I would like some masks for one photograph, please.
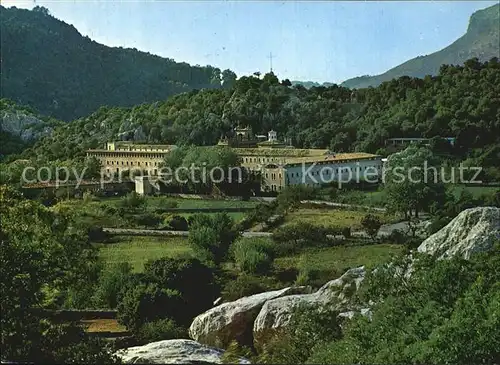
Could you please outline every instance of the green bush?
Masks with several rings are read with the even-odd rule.
[[[146,199],[142,196],[138,194],[134,191],[132,191],[125,196],[121,198],[118,204],[119,207],[125,209],[135,209],[142,208],[144,207],[146,203]]]
[[[136,333],[145,323],[167,318],[175,318],[183,314],[185,307],[184,302],[179,292],[174,290],[164,288],[154,283],[142,283],[128,289],[124,294],[122,299],[117,306],[118,314],[118,321],[124,325],[130,330]]]
[[[225,213],[218,213],[212,216],[205,214],[200,214],[194,215],[190,223],[189,242],[196,256],[202,260],[213,265],[217,266],[227,259],[231,244],[239,237],[240,233],[234,226],[234,223],[230,216]]]
[[[272,260],[269,255],[264,252],[257,251],[253,248],[245,248],[238,251],[236,258],[236,262],[239,268],[243,272],[253,274],[264,274],[268,273],[272,265]]]
[[[183,216],[177,215],[172,215],[174,216],[169,216],[165,218],[164,222],[171,230],[182,231],[187,231],[189,228],[188,221]]]
[[[372,214],[367,214],[361,219],[361,224],[366,233],[373,239],[375,239],[382,224],[379,218],[376,216]]]
[[[132,269],[133,269],[130,263],[119,263],[108,268],[108,269],[101,273],[95,294],[94,295],[94,300],[98,307],[103,308],[115,309],[119,302],[123,292],[131,282],[133,280]]]
[[[135,223],[139,226],[142,226],[146,228],[156,228],[159,224],[161,222],[161,218],[159,215],[152,213],[142,213],[144,214],[135,215],[133,219]]]
[[[182,310],[168,317],[183,325],[188,325],[194,317],[211,307],[213,302],[217,295],[217,288],[215,284],[215,273],[213,269],[204,264],[198,259],[191,257],[179,257],[173,258],[166,257],[151,261],[146,262],[144,266],[144,281],[155,284],[161,288],[167,288],[176,291],[182,299],[183,303]]]
[[[271,268],[274,254],[273,245],[271,241],[264,239],[246,239],[244,240],[240,240],[234,243],[231,248],[232,254],[236,263],[240,270],[242,272],[250,274],[267,274]]]
[[[351,227],[343,227],[341,230],[341,234],[347,239],[351,238]]]
[[[226,301],[233,301],[243,297],[252,295],[279,288],[280,284],[271,278],[260,276],[254,276],[246,274],[241,274],[236,279],[227,281],[222,291],[222,298]]]
[[[338,313],[334,311],[310,305],[302,305],[293,310],[289,323],[285,330],[277,331],[264,345],[256,363],[281,364],[300,364],[305,362],[316,347],[341,337],[341,329],[337,317]]]
[[[321,246],[330,242],[327,235],[331,233],[329,229],[322,226],[317,226],[307,222],[298,222],[298,223],[282,226],[272,233],[272,238],[276,245],[276,251],[277,255],[286,255],[295,253],[304,247],[310,247]]]
[[[138,331],[136,335],[137,339],[142,343],[149,343],[163,340],[176,339],[188,338],[188,334],[186,329],[177,325],[171,318],[166,318],[146,323],[141,326]]]

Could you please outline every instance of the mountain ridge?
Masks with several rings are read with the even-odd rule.
[[[500,57],[500,3],[490,7],[476,11],[471,15],[466,33],[448,46],[440,50],[424,56],[418,56],[407,61],[381,74],[372,76],[368,75],[361,76],[349,79],[340,84],[342,86],[352,88],[363,88],[372,86],[375,87],[386,81],[396,78],[404,76],[423,78],[427,75],[436,75],[443,64],[454,65],[462,65],[467,60],[476,57],[479,61],[483,62],[495,57]]]
[[[2,36],[1,89],[2,97],[11,99],[20,104],[29,105],[43,114],[67,121],[90,114],[103,105],[128,107],[146,102],[152,102],[165,99],[170,96],[195,89],[212,88],[221,88],[224,82],[232,82],[237,78],[234,72],[210,66],[194,66],[130,48],[111,47],[95,42],[88,37],[81,35],[75,27],[51,16],[46,8],[36,6],[33,10],[0,7],[1,32]]]

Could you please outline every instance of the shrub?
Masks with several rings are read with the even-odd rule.
[[[224,287],[222,291],[222,298],[226,301],[233,301],[243,297],[252,295],[260,293],[280,287],[279,283],[275,282],[270,278],[259,276],[259,277],[246,274],[241,274],[234,280],[228,280]]]
[[[388,235],[386,239],[387,241],[388,242],[392,244],[403,244],[408,240],[408,236],[403,232],[400,230],[396,230],[398,229],[394,230]]]
[[[177,215],[175,215],[171,217],[169,223],[168,221],[168,225],[172,230],[181,231],[187,231],[189,228],[188,221],[183,216]]]
[[[101,274],[95,295],[95,301],[98,306],[100,306],[111,309],[115,309],[119,302],[123,292],[132,279],[132,266],[128,263],[119,263],[112,266],[103,272]]]
[[[179,292],[171,289],[165,289],[154,283],[142,283],[128,289],[124,294],[122,299],[117,307],[118,313],[118,321],[136,334],[143,324],[161,319],[172,318],[181,315],[186,308]]]
[[[136,336],[138,340],[142,343],[147,343],[159,341],[163,340],[176,339],[188,338],[187,330],[184,328],[177,325],[171,318],[166,318],[146,323],[141,326],[137,332]]]
[[[264,274],[268,273],[272,265],[272,260],[270,256],[265,252],[259,251],[254,247],[246,247],[240,244],[235,252],[235,260],[241,272],[252,274]]]
[[[144,268],[144,280],[155,284],[162,288],[168,288],[177,291],[184,302],[182,310],[169,317],[175,319],[177,323],[187,325],[192,319],[195,316],[210,308],[216,296],[216,291],[214,270],[204,264],[198,259],[191,257],[180,257],[172,258],[167,257],[146,262]]]
[[[351,238],[351,227],[343,227],[341,230],[341,234],[347,239]]]
[[[367,214],[361,219],[361,224],[363,228],[369,236],[373,239],[375,239],[380,228],[382,224],[380,220],[377,216],[371,214]]]
[[[108,236],[106,232],[104,232],[102,227],[98,227],[94,226],[89,228],[88,229],[88,237],[91,242],[102,242],[107,240]]]
[[[137,225],[146,227],[151,228],[156,228],[161,221],[161,217],[159,215],[152,213],[145,213],[134,216],[134,220]]]
[[[82,199],[84,203],[88,203],[93,201],[97,201],[98,199],[92,192],[88,191],[84,191],[83,194]]]
[[[302,305],[293,310],[289,323],[286,329],[278,332],[266,342],[256,363],[285,364],[300,364],[305,362],[309,357],[314,349],[318,346],[340,338],[341,336],[341,329],[337,317],[338,313],[334,311],[310,305]]]
[[[328,242],[328,238],[329,230],[322,226],[318,226],[305,222],[300,222],[280,227],[272,234],[272,238],[277,244],[276,250],[281,255],[290,254],[296,252],[302,248],[308,246],[315,246],[322,245]]]
[[[144,207],[146,201],[144,197],[138,194],[134,191],[132,191],[125,196],[121,198],[118,204],[119,208],[130,209],[136,209]]]
[[[189,242],[195,253],[201,260],[211,263],[217,266],[221,264],[227,257],[231,245],[241,233],[235,229],[233,220],[225,213],[218,213],[213,216],[202,214],[195,215],[192,220],[190,228]]]

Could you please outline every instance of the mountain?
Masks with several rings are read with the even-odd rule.
[[[0,99],[0,160],[7,155],[19,153],[34,143],[39,139],[50,135],[55,127],[63,123],[52,118],[42,117],[38,115],[35,111],[28,107],[18,105],[11,101],[6,99]]]
[[[225,70],[222,74],[220,69],[209,66],[193,66],[133,49],[108,47],[83,36],[72,26],[51,16],[46,8],[39,7],[30,10],[0,7],[1,37],[1,91],[2,97],[11,99],[17,103],[32,106],[42,114],[68,121],[91,113],[103,105],[118,106],[129,106],[164,99],[172,95],[196,89],[209,88],[220,88],[222,83],[221,77],[228,82],[237,78],[231,70]]]
[[[300,85],[303,86],[308,89],[312,87],[321,87],[319,86],[328,87],[334,85],[333,83],[327,82],[320,83],[311,81],[300,81],[294,80],[296,81],[291,81],[292,86]]]
[[[366,75],[347,80],[340,85],[350,88],[363,88],[371,86],[377,86],[386,81],[403,76],[408,76],[422,78],[427,75],[436,75],[443,64],[459,65],[463,65],[466,60],[476,57],[480,61],[486,61],[494,57],[500,57],[500,6],[499,4],[477,11],[471,16],[467,31],[463,36],[447,47],[434,53],[424,56],[419,56],[391,69],[383,74],[375,76]]]

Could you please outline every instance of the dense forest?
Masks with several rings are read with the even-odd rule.
[[[408,76],[424,78],[427,75],[437,75],[442,64],[463,65],[466,60],[476,57],[481,61],[486,61],[493,57],[500,57],[500,6],[499,4],[477,11],[471,16],[466,33],[450,45],[436,52],[411,59],[395,67],[380,75],[374,76],[367,75],[353,78],[343,82],[342,86],[353,88],[365,88],[371,86],[377,86],[386,81],[403,76]]]
[[[500,64],[496,58],[482,64],[473,58],[463,66],[442,65],[439,75],[422,79],[404,77],[384,83],[378,87],[354,91],[339,86],[306,88],[299,86],[292,87],[288,80],[281,81],[274,75],[241,77],[232,88],[225,89],[194,91],[174,96],[165,101],[139,105],[131,108],[102,107],[93,114],[55,128],[52,134],[39,140],[33,148],[24,151],[21,157],[52,161],[73,158],[83,160],[86,148],[95,148],[110,140],[131,140],[184,145],[215,145],[220,136],[236,125],[250,125],[255,133],[264,133],[273,127],[281,139],[290,138],[296,147],[328,148],[338,152],[361,151],[384,154],[385,139],[395,137],[456,137],[454,153],[461,158],[477,158],[500,144]]]
[[[164,99],[172,95],[194,89],[211,88],[220,88],[225,83],[230,83],[237,77],[231,70],[222,71],[212,66],[193,66],[133,49],[115,48],[102,45],[82,36],[74,27],[51,16],[46,8],[36,6],[33,11],[13,7],[9,8],[1,7],[0,17],[2,40],[1,85],[1,95],[22,104],[27,104],[37,109],[41,113],[67,121],[90,114],[102,105],[127,106]]]

